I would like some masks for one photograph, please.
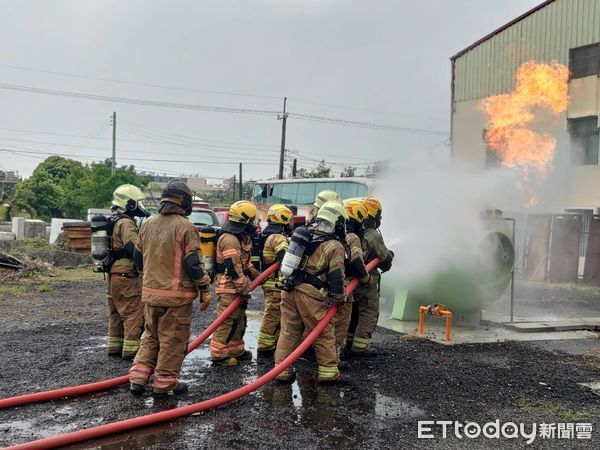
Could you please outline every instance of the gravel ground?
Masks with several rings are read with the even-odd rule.
[[[438,448],[519,448],[525,445],[524,439],[475,439],[441,438],[441,429],[437,427],[435,439],[417,440],[418,420],[446,420],[483,423],[494,421],[524,423],[529,429],[533,423],[592,422],[592,440],[536,439],[532,448],[599,448],[600,439],[600,397],[578,383],[600,381],[600,342],[596,339],[529,344],[514,343],[444,346],[407,337],[379,328],[374,342],[380,354],[373,358],[353,361],[340,384],[321,387],[314,382],[314,361],[307,355],[297,363],[298,379],[292,385],[269,384],[255,393],[226,406],[160,426],[134,431],[73,447],[110,449],[167,448]],[[2,397],[93,381],[124,374],[130,365],[120,359],[107,357],[104,339],[106,328],[103,285],[100,278],[81,279],[75,275],[69,280],[57,280],[0,287],[0,342],[0,390]],[[270,369],[272,361],[257,360],[231,369],[210,367],[206,344],[187,358],[182,377],[191,383],[190,393],[180,399],[155,401],[149,396],[134,399],[124,387],[89,396],[0,411],[0,445],[13,444],[205,400],[240,386]],[[254,350],[262,302],[258,295],[250,305],[248,347]],[[192,332],[196,334],[214,319],[214,305],[209,312],[195,317]]]

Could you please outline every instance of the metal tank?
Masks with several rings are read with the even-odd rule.
[[[466,265],[463,260],[460,265],[451,263],[442,268],[418,279],[404,280],[401,285],[384,279],[382,285],[382,297],[393,298],[392,318],[402,320],[418,320],[418,313],[420,305],[441,304],[451,311],[459,321],[472,322],[479,320],[481,310],[498,299],[510,284],[516,257],[514,241],[514,222],[509,219],[491,219],[484,222],[486,230],[477,247],[476,255]]]

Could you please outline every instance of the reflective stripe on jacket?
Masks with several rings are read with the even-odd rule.
[[[142,227],[140,231],[140,237],[137,248],[143,255],[143,281],[142,302],[154,306],[181,306],[191,302],[198,296],[198,286],[207,284],[205,279],[202,283],[195,283],[185,271],[183,262],[185,257],[197,251],[199,260],[202,261],[199,237],[195,227],[184,216],[176,214],[160,214],[148,220]]]
[[[216,256],[217,264],[221,267],[226,268],[226,259],[230,259],[236,275],[228,273],[217,273],[215,288],[217,294],[246,294],[250,283],[249,278],[244,274],[245,270],[255,271],[251,261],[252,245],[252,241],[248,235],[244,233],[241,236],[241,242],[237,235],[229,233],[223,233],[219,238],[217,243]]]

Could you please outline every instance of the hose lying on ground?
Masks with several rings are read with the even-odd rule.
[[[331,306],[325,316],[294,351],[278,365],[262,376],[250,383],[220,396],[197,403],[156,413],[124,420],[64,434],[12,446],[7,449],[29,449],[33,450],[50,449],[73,444],[98,438],[108,435],[169,421],[210,409],[218,407],[251,393],[272,380],[292,364],[310,347],[325,328],[337,311],[337,305]],[[350,294],[356,287],[359,279],[353,279],[346,288],[346,295]],[[367,265],[367,269],[371,272],[380,262],[376,258]]]
[[[0,409],[2,409],[34,403],[43,402],[61,398],[92,393],[112,388],[129,382],[129,376],[126,375],[118,377],[112,378],[96,382],[41,392],[0,399]],[[235,310],[240,305],[241,297],[238,296],[215,320],[211,325],[207,328],[195,339],[188,345],[187,352],[188,354],[200,346]],[[259,275],[250,285],[250,289],[253,290],[261,284],[272,274],[278,269],[280,263],[275,263]]]

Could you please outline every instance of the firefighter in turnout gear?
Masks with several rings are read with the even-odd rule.
[[[309,223],[315,219],[317,214],[319,210],[323,204],[329,201],[336,201],[342,204],[341,198],[339,194],[332,190],[327,189],[321,191],[317,194],[315,198],[315,202],[313,203],[313,207],[310,212],[308,217]]]
[[[284,205],[276,204],[269,209],[267,215],[268,224],[263,233],[264,243],[262,253],[262,271],[276,262],[281,262],[288,247],[288,239],[291,234],[291,228],[290,223],[293,217],[292,211]],[[279,271],[267,279],[262,285],[265,302],[265,308],[262,321],[258,335],[258,352],[268,353],[275,351],[280,330],[280,312],[281,290],[279,284]]]
[[[363,258],[362,240],[364,236],[364,227],[363,222],[367,217],[368,213],[366,208],[359,200],[347,200],[344,204],[348,217],[346,224],[346,283],[353,278],[358,278],[362,285],[368,284],[370,280],[370,276],[366,269]],[[349,295],[344,305],[340,307],[334,319],[335,333],[338,351],[340,352],[343,360],[346,349],[346,341],[353,305],[353,295]]]
[[[215,290],[218,297],[217,316],[221,314],[234,300],[239,295],[243,296],[242,304],[222,323],[212,335],[210,347],[213,364],[220,366],[235,366],[240,361],[251,360],[252,356],[250,351],[245,350],[244,336],[247,320],[246,314],[247,302],[250,298],[250,280],[256,278],[259,273],[251,262],[252,238],[257,229],[254,223],[257,213],[256,205],[248,201],[244,200],[232,204],[229,210],[229,221],[223,225],[216,247],[216,269]]]
[[[380,200],[373,196],[368,196],[361,202],[367,210],[368,216],[364,221],[365,229],[362,244],[364,255],[364,263],[366,264],[378,257],[381,261],[377,268],[370,272],[370,279],[368,283],[359,285],[354,293],[354,303],[348,338],[348,344],[353,355],[360,355],[367,356],[374,352],[370,347],[372,334],[377,324],[379,313],[379,293],[380,275],[379,270],[385,272],[391,269],[394,254],[385,245],[383,238],[379,230],[382,214],[382,206]]]
[[[153,395],[159,397],[187,392],[186,384],[177,380],[188,345],[193,308],[192,302],[201,293],[201,302],[207,303],[210,298],[210,277],[203,269],[199,237],[194,225],[185,218],[192,212],[192,190],[182,181],[175,180],[169,183],[163,191],[158,215],[153,217],[141,227],[139,240],[134,257],[135,264],[143,273],[142,301],[145,306],[145,328],[140,347],[130,371],[130,388],[133,394],[142,394],[150,376],[154,372]]]
[[[331,304],[343,305],[345,301],[344,284],[344,251],[346,211],[338,201],[330,201],[323,204],[309,230],[310,242],[307,241],[300,263],[290,276],[285,272],[286,266],[286,258],[290,253],[302,228],[296,230],[282,264],[282,271],[284,275],[281,305],[281,330],[275,354],[275,365],[280,364],[300,343],[304,332],[310,332],[325,315]],[[338,357],[333,323],[329,323],[313,345],[318,365],[318,382],[324,382],[339,380]],[[291,367],[284,370],[276,379],[289,382],[295,375]]]
[[[133,258],[135,247],[138,241],[138,228],[134,217],[149,217],[141,202],[144,198],[142,191],[134,185],[126,184],[118,187],[113,193],[112,208],[113,215],[110,220],[112,224],[112,233],[109,259],[112,263],[109,270],[107,281],[107,299],[109,315],[108,354],[112,356],[121,356],[125,359],[133,359],[139,349],[140,339],[143,329],[143,306],[141,302],[142,290],[142,281],[133,263]]]

